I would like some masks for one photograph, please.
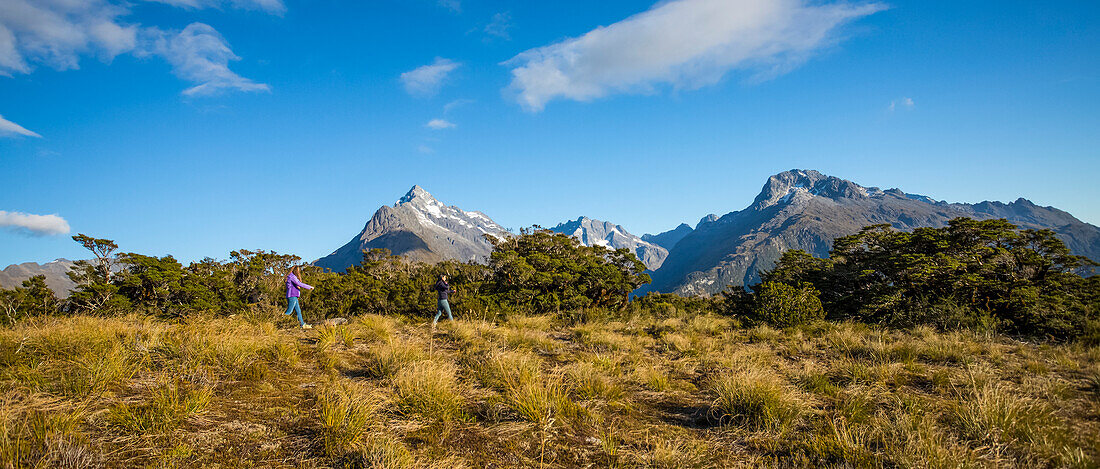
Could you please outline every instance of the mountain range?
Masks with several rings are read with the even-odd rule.
[[[560,224],[550,229],[552,231],[570,235],[579,240],[587,246],[602,246],[613,249],[625,248],[631,250],[646,266],[648,270],[655,271],[661,266],[668,255],[668,249],[658,244],[650,242],[628,232],[621,226],[609,222],[591,219],[583,216],[578,219]]]
[[[555,225],[550,230],[570,235],[586,245],[631,249],[649,268],[653,282],[637,292],[657,291],[693,295],[713,295],[732,285],[746,285],[759,281],[759,272],[772,268],[784,250],[801,249],[820,257],[827,256],[835,238],[856,233],[865,226],[886,223],[904,231],[920,227],[941,227],[956,216],[979,219],[1003,218],[1023,228],[1050,228],[1077,254],[1100,260],[1100,229],[1053,207],[1042,207],[1022,198],[1012,202],[950,203],[896,189],[882,190],[814,171],[796,169],[770,176],[749,207],[722,215],[708,214],[693,228],[685,223],[663,233],[637,236],[615,223],[582,217]],[[316,261],[316,265],[340,271],[361,261],[361,250],[380,246],[415,260],[431,262],[446,259],[485,261],[493,246],[482,235],[513,236],[481,212],[469,212],[441,203],[417,185],[393,207],[382,206],[359,235],[330,255]]]
[[[58,259],[44,264],[32,262],[11,265],[0,271],[0,288],[10,289],[21,286],[23,281],[35,275],[44,275],[47,286],[57,294],[64,297],[75,288],[75,284],[67,275],[74,262],[66,259]]]
[[[673,247],[662,267],[652,274],[653,283],[638,292],[653,291],[708,295],[718,293],[730,285],[747,285],[758,281],[760,271],[771,269],[784,251],[799,248],[819,257],[827,257],[835,238],[856,233],[864,226],[888,223],[901,230],[911,230],[918,227],[941,227],[956,216],[978,219],[1003,218],[1022,228],[1050,228],[1077,254],[1100,260],[1100,228],[1080,221],[1068,213],[1052,207],[1040,207],[1022,198],[1008,204],[988,201],[975,204],[949,203],[895,189],[881,190],[810,170],[791,170],[770,177],[755,200],[747,208],[720,216],[708,215]]]
[[[827,256],[835,238],[856,233],[865,226],[886,223],[904,231],[920,227],[941,227],[956,216],[980,219],[1003,218],[1023,228],[1051,228],[1073,253],[1100,260],[1100,229],[1054,207],[1042,207],[1022,198],[1009,203],[987,201],[974,204],[950,203],[896,189],[881,190],[810,170],[790,170],[769,177],[759,194],[748,207],[722,215],[706,214],[693,228],[685,223],[660,234],[633,235],[620,225],[583,216],[554,226],[551,230],[573,236],[585,245],[632,250],[649,269],[653,282],[636,293],[654,291],[693,295],[713,295],[730,286],[749,285],[759,280],[759,272],[772,268],[784,251],[798,248],[820,257]],[[364,249],[384,248],[415,261],[434,262],[450,259],[485,263],[493,248],[489,239],[515,236],[482,212],[468,211],[439,201],[420,186],[416,186],[391,206],[381,206],[354,238],[314,264],[338,272],[361,262]],[[52,289],[66,295],[73,285],[64,274],[72,263],[63,259],[43,265],[29,263],[10,266],[0,273],[0,287],[13,288],[32,275],[45,274]]]

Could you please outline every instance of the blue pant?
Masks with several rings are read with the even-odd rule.
[[[454,320],[450,309],[448,300],[444,299],[439,299],[437,305],[437,314],[433,321],[433,325],[437,323],[437,322],[443,313],[446,312],[448,319],[452,321]]]
[[[288,297],[288,306],[287,310],[285,314],[290,315],[296,311],[297,313],[297,318],[302,326],[305,324],[300,306],[298,297]]]

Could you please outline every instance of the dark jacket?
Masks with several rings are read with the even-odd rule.
[[[439,300],[448,300],[448,295],[453,292],[448,283],[440,279],[435,285],[433,289],[437,291]]]

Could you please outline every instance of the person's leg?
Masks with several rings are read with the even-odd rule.
[[[440,302],[442,307],[446,312],[449,320],[453,322],[454,321],[449,305],[449,301],[447,300],[441,300]]]
[[[445,300],[440,300],[438,301],[437,302],[437,313],[434,318],[433,321],[433,326],[437,323],[444,311],[443,306],[445,302]]]
[[[307,325],[306,324],[303,317],[302,312],[298,298],[294,298],[295,308],[295,309],[297,313],[297,318],[301,326]]]
[[[292,315],[297,304],[298,298],[294,297],[287,297],[288,304],[288,308],[284,314],[287,315]]]

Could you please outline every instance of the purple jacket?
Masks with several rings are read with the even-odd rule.
[[[300,297],[300,288],[309,289],[310,291],[313,287],[302,282],[292,273],[288,274],[286,279],[287,297]]]

